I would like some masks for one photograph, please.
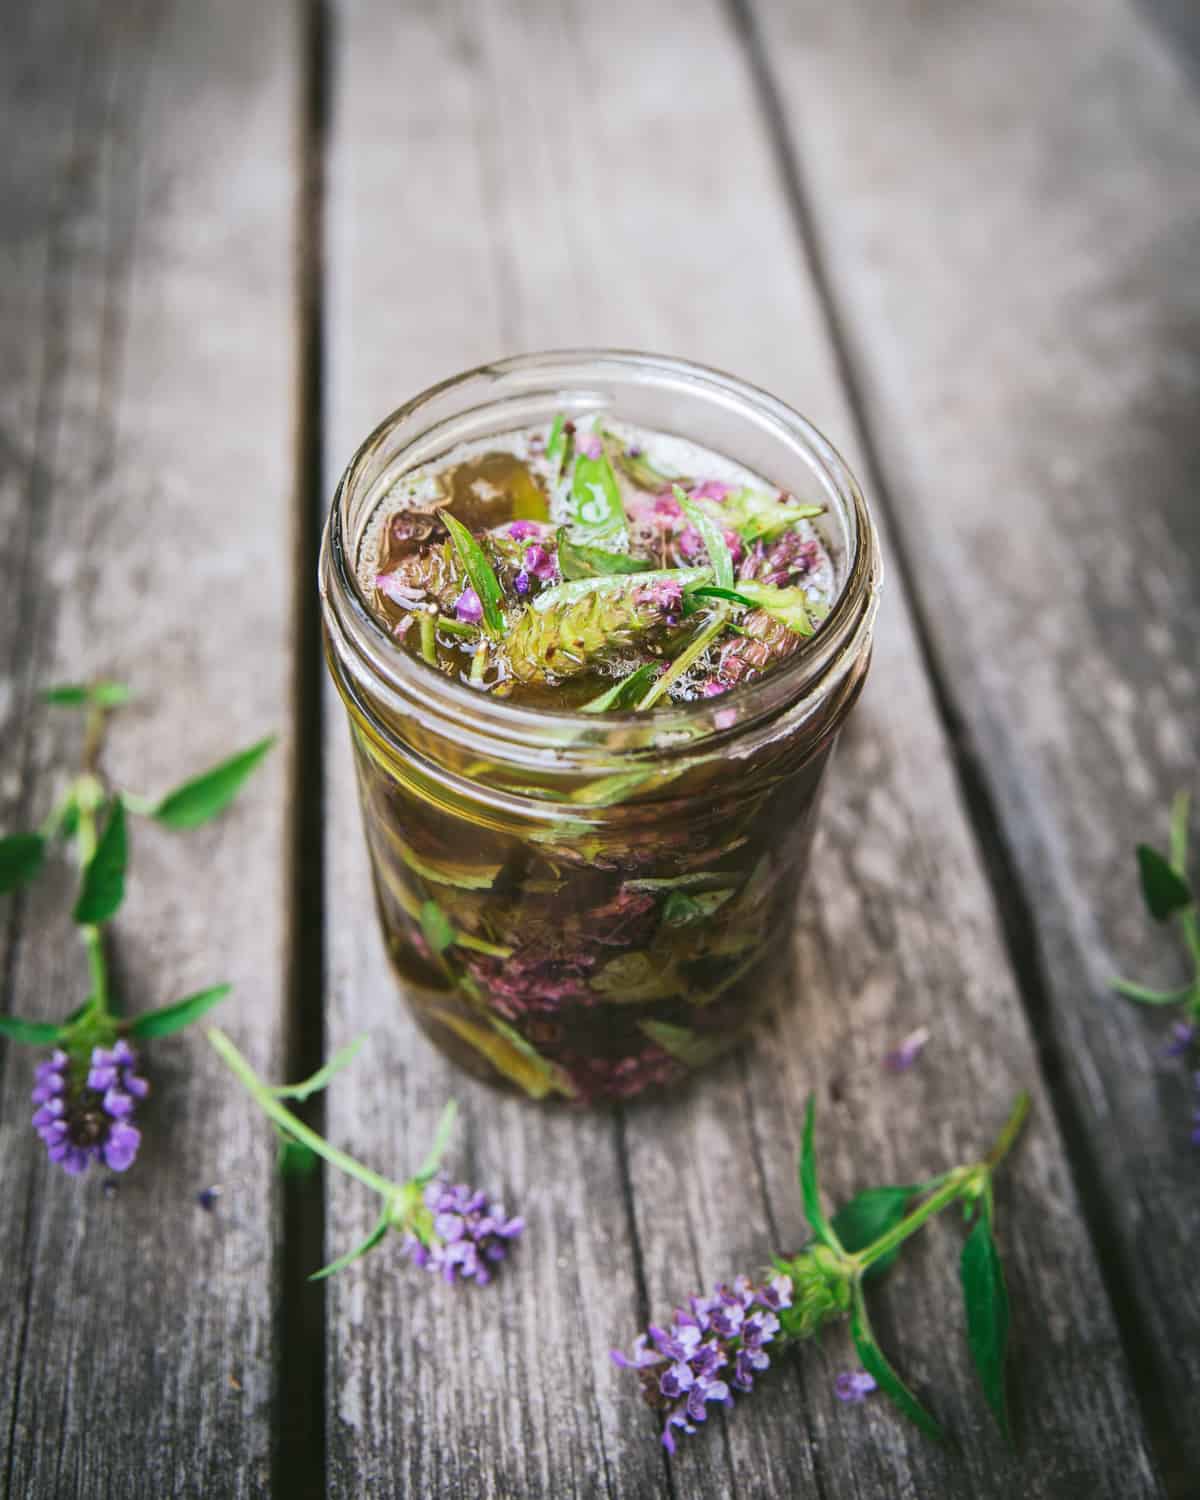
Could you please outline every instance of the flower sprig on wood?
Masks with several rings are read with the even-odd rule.
[[[674,1453],[677,1432],[694,1433],[713,1402],[732,1407],[734,1390],[747,1394],[783,1347],[817,1335],[828,1322],[847,1317],[863,1372],[839,1376],[836,1395],[848,1402],[878,1388],[930,1437],[942,1439],[943,1428],[899,1375],[881,1349],[870,1322],[865,1284],[895,1261],[904,1243],[934,1216],[957,1203],[971,1223],[959,1267],[968,1343],[987,1402],[1006,1437],[1010,1435],[1005,1370],[1009,1317],[1008,1295],[995,1234],[993,1174],[1013,1145],[1027,1116],[1030,1098],[1022,1092],[989,1153],[925,1182],[871,1188],[859,1193],[830,1218],[825,1212],[819,1187],[815,1143],[815,1109],[811,1097],[807,1106],[798,1173],[804,1211],[814,1239],[795,1256],[773,1256],[773,1271],[756,1284],[743,1275],[676,1309],[669,1327],[652,1325],[637,1340],[631,1355],[612,1350],[615,1364],[637,1371],[644,1399],[663,1422],[662,1443]]]
[[[1191,980],[1172,990],[1159,990],[1118,978],[1111,981],[1113,989],[1130,1000],[1147,1006],[1175,1008],[1176,1013],[1167,1054],[1195,1064],[1200,1047],[1200,916],[1196,893],[1188,874],[1190,795],[1182,791],[1173,798],[1167,854],[1145,843],[1136,847],[1142,895],[1149,914],[1160,925],[1176,921],[1192,966]],[[1191,1134],[1192,1145],[1200,1147],[1200,1073],[1195,1073],[1197,1096],[1194,1107]]]
[[[0,837],[0,894],[34,881],[57,848],[73,844],[81,876],[72,914],[86,953],[89,982],[86,999],[59,1022],[0,1015],[0,1037],[53,1050],[35,1071],[33,1123],[54,1162],[75,1176],[97,1161],[118,1173],[132,1166],[142,1139],[133,1114],[150,1087],[140,1072],[134,1043],[172,1035],[201,1017],[229,993],[230,984],[213,985],[166,1006],[129,1017],[122,1016],[111,986],[104,932],[124,902],[129,854],[127,813],[145,816],[172,830],[192,829],[224,811],[273,744],[267,738],[153,799],[111,787],[99,769],[108,715],[130,700],[129,689],[114,681],[51,687],[42,695],[46,703],[84,712],[81,769],[39,829]]]
[[[327,1085],[334,1073],[354,1056],[355,1046],[345,1049],[302,1084],[273,1086],[264,1082],[226,1034],[213,1027],[207,1033],[210,1044],[280,1134],[372,1190],[383,1200],[381,1214],[366,1239],[311,1275],[310,1280],[320,1280],[343,1270],[379,1246],[392,1231],[401,1234],[404,1251],[414,1264],[438,1274],[448,1283],[471,1280],[486,1285],[524,1227],[523,1218],[506,1216],[503,1208],[477,1189],[448,1183],[440,1168],[453,1131],[457,1110],[453,1099],[445,1105],[430,1150],[417,1172],[403,1182],[388,1179],[332,1144],[298,1118],[281,1102],[288,1098],[305,1098]]]

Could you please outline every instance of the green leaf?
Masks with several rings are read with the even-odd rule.
[[[382,1241],[390,1226],[390,1205],[388,1205],[369,1235],[357,1246],[311,1275],[308,1279],[314,1281],[324,1279],[340,1271],[368,1253]]]
[[[58,1040],[62,1033],[63,1028],[60,1024],[26,1020],[10,1015],[0,1015],[0,1035],[21,1043],[38,1046],[43,1046]]]
[[[494,1016],[488,1018],[490,1029],[467,1020],[449,1011],[434,1010],[431,1016],[477,1050],[503,1075],[523,1089],[531,1098],[540,1099],[555,1091],[572,1098],[576,1091],[565,1071],[558,1065],[545,1058],[513,1028]]]
[[[457,941],[457,931],[437,902],[427,901],[421,904],[419,919],[422,931],[431,948],[436,954],[441,955]]]
[[[89,684],[59,684],[44,690],[41,696],[44,702],[58,706],[115,708],[128,702],[133,694],[125,684],[109,680],[100,680]]]
[[[425,1185],[436,1175],[454,1129],[457,1113],[457,1103],[452,1099],[447,1102],[442,1111],[429,1152],[421,1166],[414,1175],[413,1181],[420,1186]]]
[[[1002,1265],[988,1216],[981,1213],[964,1244],[960,1266],[969,1347],[987,1400],[1004,1435],[1011,1439],[1005,1384],[1005,1361],[1009,1324],[1009,1302]]]
[[[200,1018],[230,993],[233,985],[226,983],[211,987],[170,1005],[140,1015],[133,1019],[128,1028],[129,1034],[137,1038],[156,1038],[176,1033]]]
[[[640,1030],[670,1055],[691,1068],[703,1067],[728,1050],[736,1039],[727,1032],[719,1035],[699,1035],[689,1028],[652,1020],[643,1020],[638,1023]]]
[[[46,839],[40,833],[17,833],[0,839],[0,893],[8,892],[32,880],[39,872],[44,862]]]
[[[80,925],[98,925],[109,920],[119,908],[124,898],[127,849],[124,806],[118,795],[113,799],[107,823],[98,843],[94,854],[84,872],[80,894],[73,913],[74,921]]]
[[[589,539],[609,537],[625,539],[626,520],[618,484],[607,454],[602,449],[598,458],[592,458],[580,450],[576,458],[571,490],[570,505],[573,524]]]
[[[732,557],[721,526],[705,511],[691,501],[684,490],[677,484],[672,487],[674,495],[688,521],[699,533],[704,544],[714,571],[715,584],[719,589],[732,590],[734,579]]]
[[[1166,857],[1150,846],[1143,844],[1137,846],[1137,852],[1143,897],[1149,912],[1156,921],[1164,922],[1176,912],[1190,905],[1193,899],[1190,887],[1186,879],[1173,868]]]
[[[554,417],[546,445],[545,453],[546,459],[555,460],[565,449],[565,415],[559,411]]]
[[[909,1202],[921,1189],[921,1185],[878,1186],[861,1192],[837,1211],[832,1221],[833,1229],[844,1248],[852,1253],[865,1248],[903,1220]],[[899,1252],[900,1247],[873,1263],[864,1274],[870,1276],[883,1271],[894,1261]]]
[[[599,713],[615,709],[631,708],[635,706],[643,691],[662,669],[661,664],[656,662],[646,662],[615,683],[595,698],[580,707],[580,713]]]
[[[309,1146],[279,1131],[279,1145],[276,1164],[277,1170],[282,1177],[294,1180],[299,1180],[311,1177],[319,1166],[319,1157]]]
[[[805,588],[778,588],[772,585],[748,581],[740,584],[740,590],[745,600],[753,606],[764,610],[796,633],[807,637],[814,633],[813,617],[814,607]]]
[[[837,1252],[842,1249],[840,1242],[821,1205],[815,1151],[815,1098],[811,1093],[807,1101],[798,1172],[805,1216],[815,1235],[826,1245]]]
[[[719,598],[745,607],[752,608],[756,607],[753,601],[744,594],[728,588],[716,587],[701,587],[690,591],[688,598]]]
[[[669,927],[687,927],[701,924],[737,893],[731,888],[692,893],[676,890],[671,892],[663,906],[663,920]]]
[[[636,487],[649,493],[659,494],[676,481],[687,487],[691,485],[691,480],[676,474],[669,474],[658,468],[642,453],[633,456],[616,436],[606,432],[604,435],[607,449],[616,467],[624,473]]]
[[[890,1364],[876,1341],[870,1323],[861,1283],[856,1281],[853,1288],[850,1315],[850,1325],[852,1338],[863,1366],[875,1379],[880,1389],[888,1395],[900,1410],[928,1435],[938,1441],[944,1440],[944,1432],[939,1423],[922,1405]]]
[[[616,552],[572,541],[565,529],[560,529],[557,535],[557,561],[562,580],[569,581],[591,577],[625,575],[649,571],[654,567],[650,561],[622,552]]]
[[[824,507],[780,501],[777,497],[763,494],[750,488],[745,488],[729,495],[722,501],[706,499],[695,502],[723,527],[734,530],[747,545],[759,539],[771,540],[792,528],[801,520],[822,514]]]
[[[305,1080],[298,1083],[273,1087],[271,1091],[277,1098],[304,1100],[327,1086],[336,1073],[348,1065],[358,1053],[365,1040],[365,1035],[360,1035],[333,1055],[322,1067]]]
[[[1114,979],[1110,981],[1111,989],[1127,998],[1138,1003],[1155,1006],[1180,1004],[1190,999],[1195,988],[1195,984],[1188,984],[1172,991],[1159,991],[1119,979]]]
[[[456,517],[443,510],[441,517],[449,530],[455,551],[472,587],[480,600],[483,612],[483,624],[488,633],[495,637],[501,636],[505,629],[503,610],[505,597],[491,563],[471,532]]]
[[[204,823],[222,812],[234,800],[242,785],[275,743],[275,736],[271,735],[177,787],[162,798],[153,809],[152,816],[161,823],[175,830],[189,829]]]

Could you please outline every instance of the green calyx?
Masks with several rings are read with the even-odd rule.
[[[791,1279],[793,1300],[791,1306],[779,1315],[785,1332],[791,1338],[806,1338],[817,1332],[825,1322],[849,1311],[854,1272],[845,1257],[821,1244],[799,1253],[793,1260],[778,1262],[778,1268]]]

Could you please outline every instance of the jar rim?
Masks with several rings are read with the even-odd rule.
[[[598,754],[609,767],[683,750],[710,749],[744,739],[753,726],[809,701],[828,677],[840,675],[868,647],[882,579],[877,536],[862,490],[840,452],[807,418],[765,390],[721,370],[673,356],[624,349],[566,348],[524,354],[487,363],[432,384],[384,417],[354,452],[336,487],[322,539],[319,582],[327,635],[341,665],[365,669],[369,694],[397,713],[418,713],[442,734],[463,743],[484,728],[487,745],[527,764],[596,768]],[[376,454],[400,426],[475,382],[484,388],[511,381],[527,394],[557,392],[568,405],[568,372],[586,369],[593,380],[611,376],[644,385],[670,385],[741,411],[809,461],[845,507],[852,543],[843,584],[820,628],[780,666],[718,697],[657,706],[650,715],[624,712],[585,717],[574,711],[518,705],[433,671],[397,643],[367,603],[347,541],[346,508]],[[596,405],[584,379],[578,394]]]

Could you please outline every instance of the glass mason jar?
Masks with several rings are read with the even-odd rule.
[[[563,351],[509,359],[442,382],[396,410],[362,443],[337,487],[322,546],[320,581],[328,665],[349,715],[364,824],[384,940],[416,1020],[439,1047],[473,1074],[540,1099],[593,1103],[671,1084],[734,1046],[790,972],[791,923],[809,855],[821,782],[837,735],[867,673],[880,581],[878,543],[862,494],[841,457],[817,430],[778,400],[730,376],[675,359],[617,351]],[[689,439],[734,459],[802,501],[826,507],[818,525],[835,564],[837,600],[816,634],[769,674],[715,699],[660,705],[653,713],[582,715],[520,706],[439,674],[401,648],[371,613],[356,578],[358,550],[373,512],[401,476],[463,443],[548,422],[560,411],[580,422],[601,413]]]

